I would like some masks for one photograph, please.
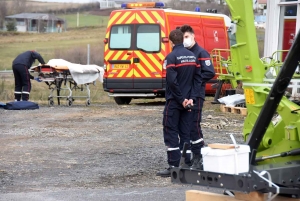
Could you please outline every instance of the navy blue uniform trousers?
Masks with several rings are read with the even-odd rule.
[[[192,117],[190,131],[191,149],[191,150],[193,154],[198,154],[199,156],[202,146],[203,148],[204,143],[202,131],[200,123],[202,119],[202,110],[204,102],[205,101],[201,98],[197,98],[192,110]],[[180,141],[180,151],[181,149],[182,151],[184,142],[182,141]]]
[[[204,102],[204,100],[200,98],[197,98],[196,101],[195,105],[192,111],[193,113],[193,121],[191,127],[191,150],[193,154],[200,154],[200,151],[204,144],[202,131],[200,123],[202,119],[202,110]]]
[[[172,166],[178,167],[179,165],[181,155],[180,148],[180,141],[183,145],[186,142],[189,146],[188,150],[190,150],[190,128],[192,120],[192,113],[183,108],[183,106],[176,101],[172,99],[171,100],[167,100],[165,106],[163,114],[164,114],[163,123],[163,128],[164,142],[167,147],[167,152],[168,164]],[[186,163],[190,163],[190,158],[186,156]]]
[[[17,64],[13,65],[13,70],[15,82],[15,99],[19,101],[20,101],[22,95],[22,100],[25,101],[26,101],[29,99],[29,95],[31,90],[31,85],[30,78],[33,77],[29,74],[28,69],[25,65],[21,64]]]

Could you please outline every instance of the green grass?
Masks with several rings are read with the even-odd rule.
[[[98,26],[100,27],[105,26],[107,25],[109,16],[103,16],[91,15],[87,13],[79,13],[79,27]],[[69,14],[65,15],[58,15],[58,17],[59,17],[66,20],[68,29],[69,28],[72,28],[77,27],[77,14]]]
[[[99,27],[97,28],[87,28],[73,29],[69,31],[61,33],[30,34],[29,33],[11,34],[0,34],[0,71],[5,69],[10,70],[12,69],[11,65],[14,58],[21,53],[28,50],[36,50],[41,54],[46,62],[49,60],[54,58],[55,52],[60,51],[66,51],[75,48],[80,48],[85,51],[88,43],[92,47],[99,47],[99,52],[95,53],[101,58],[103,58],[103,39],[105,35],[105,27]],[[6,78],[0,77],[0,101],[6,102],[14,99],[13,93],[14,89],[13,76]],[[39,83],[35,81],[32,81],[32,92],[29,98],[34,101],[43,102],[47,103],[47,99],[49,92],[47,85],[44,83]],[[98,82],[96,86],[91,86],[91,94],[92,102],[110,101],[111,100],[103,90],[102,85]],[[80,100],[76,100],[76,102],[80,102]]]
[[[0,70],[11,69],[11,65],[14,58],[19,54],[25,51],[30,50],[35,50],[41,54],[46,62],[50,59],[53,59],[55,51],[60,50],[65,50],[77,47],[84,49],[86,49],[88,44],[92,46],[103,46],[103,39],[105,35],[105,28],[82,28],[60,33],[55,33],[33,34],[26,33],[17,35],[1,36],[0,39]],[[103,52],[99,52],[99,55],[103,55]]]

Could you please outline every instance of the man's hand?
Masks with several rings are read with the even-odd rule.
[[[191,99],[189,99],[187,103],[187,106],[189,103],[192,107],[193,105],[193,100]]]
[[[184,99],[183,103],[182,101],[182,106],[185,108],[188,102],[188,99]]]

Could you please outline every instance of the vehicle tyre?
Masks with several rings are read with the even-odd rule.
[[[115,102],[119,105],[123,105],[128,104],[131,102],[132,98],[130,97],[114,97]]]

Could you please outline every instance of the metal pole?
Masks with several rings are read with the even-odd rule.
[[[77,12],[77,27],[79,27],[79,12]]]
[[[88,44],[87,47],[87,65],[91,64],[90,63],[90,44]]]
[[[52,21],[52,32],[54,32],[54,21],[53,16],[54,18],[54,14],[53,12]]]

